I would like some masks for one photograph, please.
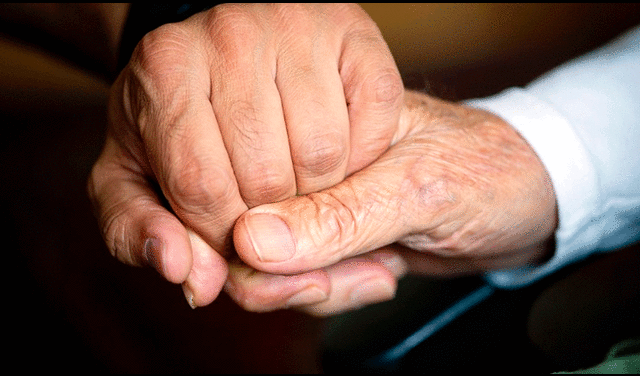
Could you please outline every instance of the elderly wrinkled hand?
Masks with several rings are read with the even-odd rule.
[[[227,278],[228,264],[224,257],[229,254],[232,228],[237,218],[249,208],[330,187],[372,162],[387,149],[395,135],[402,103],[403,86],[396,65],[376,25],[359,6],[351,4],[257,4],[241,5],[223,4],[179,23],[167,24],[147,34],[137,46],[132,58],[112,88],[109,109],[109,127],[104,149],[89,178],[88,189],[109,251],[125,264],[153,266],[170,282],[181,283],[192,306],[206,305],[215,299]],[[318,273],[306,273],[297,278],[301,285],[322,277]]]
[[[520,266],[541,261],[550,250],[548,245],[557,225],[556,202],[550,178],[534,151],[510,125],[488,112],[444,101],[415,92],[407,92],[400,119],[398,136],[390,149],[369,166],[328,189],[275,203],[254,207],[240,217],[234,229],[234,242],[239,255],[246,264],[265,273],[248,278],[230,278],[227,290],[244,307],[254,310],[271,300],[271,309],[291,306],[290,302],[277,299],[278,294],[292,289],[285,276],[269,277],[264,275],[325,272],[315,288],[309,286],[301,293],[318,294],[313,304],[298,304],[300,309],[316,315],[329,315],[376,301],[388,299],[394,295],[396,279],[408,270],[433,275],[457,275]]]

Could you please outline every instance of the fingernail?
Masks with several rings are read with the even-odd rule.
[[[193,309],[197,308],[194,301],[194,295],[187,283],[183,283],[182,286],[185,297],[190,307]]]
[[[295,244],[290,230],[287,224],[275,215],[263,213],[249,215],[246,219],[246,227],[252,244],[259,259],[264,262],[281,262],[289,259],[295,254]]]
[[[288,300],[286,305],[287,307],[294,306],[304,305],[317,303],[321,302],[327,299],[326,293],[316,286],[307,287],[307,288],[296,294]]]
[[[395,296],[395,288],[389,284],[386,280],[380,279],[369,279],[360,283],[351,291],[350,296],[351,301],[355,302],[359,305],[369,304],[389,300]]]
[[[161,251],[162,244],[158,239],[154,238],[147,238],[144,243],[143,248],[143,255],[149,265],[155,268],[158,272],[162,273],[162,268],[160,255]]]
[[[408,270],[407,264],[401,256],[397,254],[391,253],[381,253],[374,256],[374,260],[381,262],[385,268],[392,272],[397,279],[407,274]]]

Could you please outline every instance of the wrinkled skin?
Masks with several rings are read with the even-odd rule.
[[[375,23],[359,6],[352,4],[224,4],[175,24],[167,24],[147,34],[138,45],[130,61],[112,87],[109,108],[109,126],[105,145],[88,181],[88,192],[110,253],[126,264],[154,266],[168,281],[182,284],[189,303],[194,307],[208,304],[216,298],[227,278],[233,223],[249,208],[328,188],[371,163],[388,148],[396,133],[404,90],[395,63]],[[324,270],[287,278],[290,290],[329,283]]]
[[[552,185],[545,169],[533,150],[511,126],[488,112],[440,100],[416,92],[407,92],[399,126],[399,133],[391,148],[372,164],[339,184],[319,192],[253,208],[241,216],[234,229],[235,246],[242,260],[257,270],[277,274],[326,272],[326,279],[316,288],[325,294],[317,294],[317,303],[301,304],[297,308],[315,315],[330,315],[372,302],[393,298],[397,278],[408,271],[443,276],[453,276],[538,263],[549,255],[552,235],[557,226],[556,202]],[[260,306],[272,309],[290,306],[275,297],[289,287],[284,276],[266,280],[261,273],[253,273],[253,278],[230,278],[227,291],[245,308],[255,310]]]
[[[192,307],[206,305],[215,299],[224,285],[231,297],[247,310],[262,311],[293,307],[315,315],[328,315],[394,297],[397,280],[407,271],[441,275],[458,275],[519,266],[544,260],[557,219],[552,184],[536,155],[513,128],[492,114],[403,90],[396,68],[377,27],[358,6],[350,5],[253,5],[222,5],[177,24],[166,25],[146,35],[112,89],[109,111],[109,129],[104,149],[89,178],[88,190],[108,247],[120,261],[134,265],[152,265],[170,282],[181,283]],[[239,259],[231,253],[231,232]],[[285,225],[278,227],[274,215],[283,218]]]

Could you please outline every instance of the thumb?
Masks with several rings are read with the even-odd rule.
[[[327,190],[291,198],[280,202],[255,207],[243,214],[236,223],[234,230],[234,243],[239,256],[248,264],[259,270],[272,273],[297,273],[331,265],[341,260],[385,246],[416,230],[418,209],[408,204],[413,194],[411,179],[405,179],[409,166],[392,156],[389,150],[380,160]]]

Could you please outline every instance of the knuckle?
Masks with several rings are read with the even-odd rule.
[[[397,70],[393,69],[385,69],[372,77],[366,85],[364,89],[373,94],[374,103],[379,103],[386,104],[390,106],[401,106],[404,90],[404,88],[402,80]]]
[[[205,13],[205,22],[208,26],[217,30],[223,30],[232,29],[239,25],[255,25],[255,21],[249,9],[243,4],[225,3],[217,6]]]
[[[217,203],[232,203],[234,188],[233,180],[226,170],[213,165],[205,167],[195,161],[190,161],[173,167],[167,179],[168,198],[174,207],[178,214],[197,215],[206,215],[211,213],[213,206]]]
[[[309,234],[316,249],[322,249],[323,257],[327,257],[326,265],[334,263],[342,259],[345,254],[358,247],[360,239],[356,239],[356,234],[362,233],[358,223],[363,223],[363,207],[353,194],[353,190],[349,193],[343,191],[337,192],[332,190],[321,193],[312,193],[304,197],[311,201],[309,207],[316,211],[311,218],[316,218],[317,226],[311,227],[316,230]],[[340,186],[342,190],[351,189],[347,184]],[[345,196],[351,198],[346,201]]]
[[[178,24],[171,23],[163,25],[146,34],[138,44],[135,49],[132,57],[133,66],[155,77],[161,78],[170,74],[175,71],[177,67],[181,67],[185,65],[184,63],[186,52],[191,50],[192,40],[190,33],[185,27]]]
[[[292,196],[295,192],[295,180],[293,174],[286,171],[284,167],[276,163],[265,165],[255,165],[248,167],[245,172],[247,177],[245,182],[242,185],[242,194],[249,207],[251,207],[280,200]]]
[[[404,97],[404,85],[400,74],[394,64],[393,66],[379,67],[387,62],[381,63],[378,59],[359,67],[352,67],[352,71],[347,71],[345,79],[346,94],[352,104],[366,104],[370,103],[383,108],[393,108],[398,109],[402,106]],[[375,67],[369,66],[376,63]]]
[[[327,174],[337,170],[346,162],[348,155],[347,139],[335,133],[321,134],[311,135],[306,138],[303,143],[300,152],[295,153],[294,160],[294,164],[297,173],[303,177],[312,176],[319,176]]]
[[[294,193],[295,187],[295,177],[288,167],[274,158],[268,157],[271,146],[272,140],[264,130],[268,128],[252,104],[245,101],[236,101],[230,106],[228,122],[235,131],[233,142],[231,146],[233,154],[242,154],[250,156],[260,155],[261,157],[253,163],[246,164],[236,171],[242,195],[248,204],[256,205],[273,201]]]
[[[337,240],[332,243],[342,244],[351,239],[352,235],[356,233],[356,226],[357,220],[354,211],[342,202],[334,197],[333,198],[331,208],[333,209],[328,211],[325,216],[326,223],[329,229],[329,233],[334,235],[329,237]]]
[[[378,26],[374,20],[369,15],[365,9],[363,9],[361,5],[354,3],[339,3],[331,5],[333,14],[338,14],[342,16],[335,18],[346,32],[347,33],[358,33],[363,32],[370,33],[374,33],[378,32]]]
[[[277,21],[276,25],[281,27],[286,31],[296,32],[300,35],[313,30],[314,24],[314,16],[317,15],[313,8],[313,6],[309,4],[295,3],[289,3],[285,4],[279,4],[275,5],[275,18]]]
[[[255,17],[244,6],[237,4],[221,4],[205,14],[205,31],[207,35],[216,47],[215,50],[223,55],[229,55],[229,62],[234,63],[239,58],[247,59],[248,54],[261,36],[259,24]]]
[[[192,58],[194,51],[199,50],[193,44],[193,36],[185,27],[174,24],[166,24],[145,35],[134,51],[128,70],[123,76],[123,89],[112,93],[116,95],[121,95],[120,100],[123,105],[125,118],[132,124],[137,124],[143,135],[146,128],[151,125],[153,119],[179,116],[192,98],[191,94],[192,86],[185,83],[190,81],[189,75],[194,65]]]
[[[344,60],[341,72],[344,82],[346,95],[352,102],[368,102],[382,105],[386,104],[398,108],[403,104],[404,84],[395,62],[381,34],[375,25],[370,28],[357,28],[349,32],[346,37],[348,54],[350,58]]]

